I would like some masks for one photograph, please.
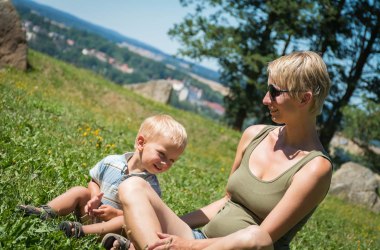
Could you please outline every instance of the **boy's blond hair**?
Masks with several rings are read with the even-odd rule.
[[[173,142],[173,144],[179,148],[184,149],[187,144],[187,134],[185,128],[178,122],[168,115],[162,114],[152,116],[145,119],[141,125],[137,135],[142,135],[148,140],[154,139],[158,139],[163,137],[168,138]]]
[[[299,52],[294,52],[288,55],[283,56],[268,64],[268,76],[275,85],[282,89],[291,91],[288,94],[293,98],[300,100],[301,92],[311,91],[313,96],[311,108],[310,111],[317,116],[322,110],[324,101],[330,89],[330,80],[326,65],[322,59],[317,53],[310,51],[303,51]]]

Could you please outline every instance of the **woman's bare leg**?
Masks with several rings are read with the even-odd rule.
[[[192,229],[176,215],[159,197],[156,193],[146,181],[139,177],[131,177],[121,183],[119,187],[119,198],[122,203],[124,212],[124,221],[128,230],[130,230],[137,248],[143,249],[147,245],[152,244],[158,240],[157,232],[162,232],[179,236],[188,239],[193,239]]]
[[[91,198],[91,196],[90,192],[87,188],[78,186],[79,187],[74,187],[70,189],[64,193],[55,198],[46,205],[50,206],[58,215],[67,215],[77,209],[79,209],[80,214],[85,215],[84,208],[87,203]]]
[[[220,238],[214,243],[206,248],[204,250],[235,250],[254,249],[269,250],[273,250],[273,245],[272,240],[269,234],[263,230],[259,226],[253,225],[246,228],[221,238]]]

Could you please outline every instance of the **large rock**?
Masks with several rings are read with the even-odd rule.
[[[169,102],[171,93],[173,88],[171,83],[165,80],[159,80],[155,81],[150,81],[146,83],[142,83],[136,84],[125,85],[125,87],[130,89],[142,95],[147,98],[155,100],[155,101],[167,104]]]
[[[0,0],[0,68],[11,66],[23,70],[27,70],[27,48],[26,35],[22,28],[21,22],[17,13],[15,9],[9,0]]]
[[[333,195],[337,196],[346,200],[353,203],[363,205],[376,213],[380,213],[380,198],[378,194],[380,187],[380,179],[378,175],[374,173],[369,169],[353,162],[349,162],[342,165],[339,170],[334,173],[329,193]]]

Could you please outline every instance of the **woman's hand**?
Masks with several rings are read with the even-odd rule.
[[[157,234],[160,239],[153,244],[148,246],[146,249],[151,250],[191,250],[191,240],[187,240],[179,237],[177,236],[161,233],[158,232]]]
[[[92,212],[93,216],[99,218],[103,221],[107,221],[111,219],[120,215],[121,215],[120,210],[108,205],[102,205],[97,209],[93,209]]]

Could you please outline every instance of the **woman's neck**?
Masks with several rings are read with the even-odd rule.
[[[284,144],[293,148],[305,151],[310,151],[321,147],[321,145],[318,134],[316,128],[315,121],[315,117],[314,119],[304,120],[304,122],[298,122],[291,124],[287,124],[279,129],[279,140],[283,142]]]

